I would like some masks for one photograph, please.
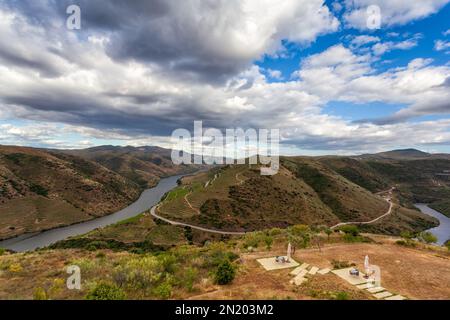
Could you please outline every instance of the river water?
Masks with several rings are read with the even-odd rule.
[[[179,175],[161,179],[157,186],[153,188],[145,190],[137,201],[125,208],[113,214],[65,227],[58,228],[34,234],[27,234],[11,239],[0,241],[0,248],[4,248],[20,252],[29,251],[48,246],[56,242],[67,238],[84,234],[98,228],[104,227],[140,214],[157,204],[165,193],[176,187],[178,179],[187,175]],[[437,218],[440,222],[439,226],[428,230],[438,237],[438,244],[443,244],[446,240],[450,239],[450,219],[437,211],[430,208],[425,204],[416,204],[414,205],[424,213]]]
[[[429,207],[425,204],[418,203],[414,205],[423,213],[431,216],[437,218],[440,222],[440,226],[427,230],[434,234],[438,239],[438,244],[441,245],[445,243],[446,241],[450,239],[450,219],[441,213]]]
[[[48,246],[56,242],[67,238],[84,234],[98,228],[104,227],[129,218],[136,216],[149,209],[158,203],[164,194],[177,186],[177,180],[186,175],[179,175],[161,179],[157,186],[153,188],[145,190],[141,195],[139,199],[127,207],[113,214],[65,227],[57,228],[39,233],[29,234],[22,235],[18,237],[2,241],[0,241],[0,248],[4,248],[20,252],[29,251]]]

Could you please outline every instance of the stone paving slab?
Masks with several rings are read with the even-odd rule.
[[[367,291],[369,291],[371,293],[376,293],[380,292],[385,291],[385,288],[381,287],[371,287],[373,288],[368,288]]]
[[[309,267],[309,264],[307,263],[303,263],[300,267],[301,269],[305,269]]]
[[[368,289],[373,287],[373,284],[369,283],[366,283],[362,284],[355,286],[359,289]]]
[[[351,284],[356,286],[364,283],[366,283],[370,280],[364,278],[361,272],[359,276],[354,276],[349,274],[349,271],[353,268],[351,267],[349,268],[340,269],[336,270],[331,271],[338,276]]]
[[[293,283],[297,285],[301,285],[303,282],[307,280],[304,276],[306,275],[308,271],[307,270],[303,270],[293,279]]]
[[[295,278],[294,280],[294,284],[298,286],[299,286],[304,283],[307,279],[303,277],[298,277],[300,278]]]
[[[269,258],[257,259],[257,260],[267,271],[282,269],[291,268],[299,266],[299,263],[297,262],[291,258],[289,262],[284,263],[278,262],[276,262],[275,257],[271,257]]]
[[[393,296],[391,296],[384,299],[386,300],[406,300],[406,298],[400,295],[395,295]]]
[[[291,270],[290,274],[295,276],[299,274],[302,270],[303,270],[305,269],[301,267],[303,266],[300,266],[296,267],[292,272]]]
[[[378,299],[382,299],[392,296],[392,293],[388,292],[389,291],[385,291],[383,292],[377,293],[373,295],[374,297]]]
[[[314,275],[316,274],[319,269],[319,268],[314,266],[310,269],[309,274]]]
[[[328,268],[324,268],[326,269],[322,269],[317,272],[322,275],[323,275],[328,273],[332,270]]]

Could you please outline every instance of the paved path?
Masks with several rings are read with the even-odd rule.
[[[341,226],[348,225],[362,225],[371,224],[391,214],[392,212],[393,205],[392,201],[391,196],[388,197],[384,199],[389,203],[389,207],[386,213],[372,220],[364,222],[345,222],[339,223],[331,227],[330,229],[334,229]],[[391,193],[394,189],[394,187],[391,188],[391,189],[377,193],[378,194],[387,192]]]
[[[189,203],[188,197],[192,192],[189,193],[184,196],[185,203],[186,202],[190,208],[198,214],[200,214],[200,210],[196,208],[194,208],[190,202]]]
[[[201,231],[219,234],[228,235],[243,235],[247,233],[243,232],[236,232],[222,231],[213,229],[205,228],[188,224],[180,222],[173,221],[166,218],[160,216],[156,214],[156,210],[157,206],[153,206],[150,211],[151,215],[155,218],[163,221],[172,225],[179,226],[187,227],[191,227],[193,229],[199,230]]]

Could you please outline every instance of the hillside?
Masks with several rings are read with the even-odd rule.
[[[399,197],[403,205],[412,208],[412,204],[420,202],[429,203],[438,210],[446,214],[450,214],[450,203],[448,200],[450,197],[450,175],[448,171],[450,167],[450,160],[444,155],[435,155],[423,158],[411,158],[411,154],[405,157],[386,158],[374,157],[323,157],[319,158],[320,162],[355,183],[374,192],[379,191],[385,188],[389,185],[396,186],[399,193]]]
[[[257,230],[272,227],[285,227],[296,224],[321,225],[331,226],[340,222],[351,221],[368,221],[382,215],[390,207],[385,200],[346,178],[313,158],[292,157],[281,159],[281,168],[278,174],[271,176],[261,176],[257,167],[245,165],[229,166],[206,173],[183,179],[181,186],[169,193],[158,209],[158,214],[166,218],[221,230],[236,231],[244,231]],[[393,213],[393,220],[396,227],[380,228],[382,232],[398,233],[403,230],[419,231],[435,225],[435,220],[414,211],[401,208]],[[381,187],[389,186],[379,179],[374,181]]]
[[[76,156],[92,161],[94,161],[136,183],[143,189],[155,186],[161,177],[165,177],[185,173],[193,172],[204,166],[186,165],[181,165],[177,166],[172,163],[171,156],[171,150],[155,147],[143,146],[145,147],[137,147],[101,146],[92,148],[77,150],[64,150],[59,152]]]
[[[140,193],[139,187],[125,178],[93,162],[76,157],[37,149],[17,147],[2,147],[0,149],[0,238],[7,238],[25,233],[38,231],[90,219],[94,217],[109,214],[122,208],[138,197]]]
[[[116,299],[265,299],[299,299],[303,300],[320,299],[343,299],[347,300],[376,299],[367,291],[353,286],[332,273],[308,275],[300,287],[291,282],[293,268],[267,271],[258,263],[257,259],[277,256],[286,252],[287,244],[299,228],[294,227],[286,230],[274,229],[250,234],[225,242],[209,242],[203,245],[181,245],[162,251],[152,251],[138,252],[134,250],[98,248],[77,249],[45,249],[38,252],[12,254],[0,252],[0,299],[84,299],[97,288],[107,284],[116,295]],[[410,299],[446,299],[450,297],[449,287],[450,275],[448,271],[450,255],[447,249],[426,245],[413,241],[414,246],[406,247],[395,243],[400,239],[366,234],[362,241],[350,242],[339,232],[328,235],[322,233],[315,236],[322,243],[320,252],[312,242],[298,247],[292,258],[300,264],[304,263],[321,268],[338,269],[353,265],[364,271],[364,254],[370,255],[370,261],[376,263],[382,270],[382,286],[393,293],[400,294]],[[222,261],[230,261],[236,273],[232,282],[226,285],[220,285],[214,280]],[[66,286],[67,268],[71,265],[77,265],[82,269],[81,290],[68,290]]]

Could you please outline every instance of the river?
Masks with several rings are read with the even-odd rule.
[[[20,252],[29,251],[48,246],[56,242],[67,238],[84,234],[98,228],[104,227],[129,218],[136,216],[149,209],[158,203],[165,193],[176,187],[178,179],[187,175],[179,175],[161,179],[157,186],[153,188],[145,190],[141,195],[138,200],[127,207],[115,213],[88,221],[64,227],[57,228],[38,233],[21,235],[15,238],[0,241],[0,248],[4,248]]]
[[[441,213],[429,207],[425,204],[418,203],[414,205],[423,213],[431,216],[437,218],[440,222],[440,226],[427,230],[434,234],[438,239],[438,244],[441,245],[446,241],[450,239],[450,219]]]

